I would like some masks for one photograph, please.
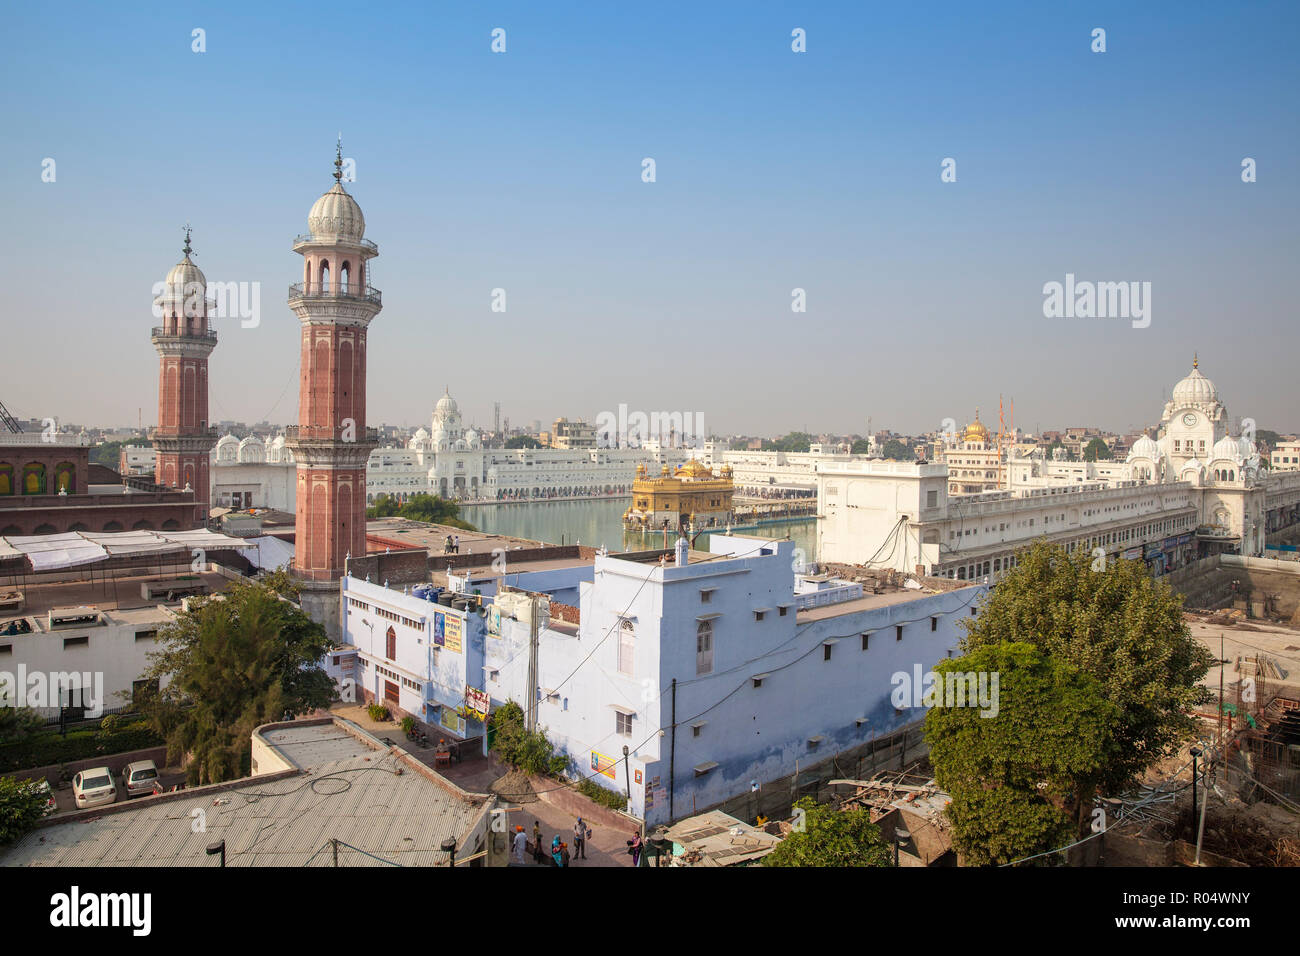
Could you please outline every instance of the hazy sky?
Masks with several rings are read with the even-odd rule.
[[[629,408],[702,413],[711,431],[777,434],[790,429],[920,431],[995,413],[999,393],[1013,398],[1022,428],[1095,424],[1120,430],[1152,422],[1196,350],[1234,417],[1253,416],[1261,428],[1300,429],[1295,390],[1300,65],[1295,55],[1300,4],[839,3],[281,4],[230,2],[216,5],[27,4],[9,7],[0,39],[2,320],[0,398],[14,414],[108,425],[156,421],[157,356],[149,341],[151,288],[179,258],[184,222],[193,223],[195,259],[211,281],[261,282],[261,325],[219,322],[209,390],[213,419],[296,421],[299,323],[284,301],[302,266],[290,247],[315,199],[329,187],[336,134],[357,166],[352,191],[381,250],[373,274],[385,307],[370,327],[370,422],[424,422],[447,384],[470,422],[490,425],[494,400],[513,423]],[[1151,282],[1150,326],[1136,329],[1128,318],[1044,318],[1043,286],[1070,273],[1081,280]],[[792,289],[806,289],[807,313],[791,312]],[[1242,183],[1242,158],[1256,160],[1258,182]],[[507,312],[491,312],[492,289],[506,289]],[[807,53],[791,52],[793,28],[806,30]],[[956,183],[940,182],[944,158],[956,159]],[[1106,29],[1106,53],[1091,52],[1093,28]],[[495,27],[506,29],[506,53],[489,49]],[[206,30],[206,53],[192,53],[192,29]],[[642,182],[642,158],[655,159],[657,182]],[[56,181],[42,182],[43,159],[55,159]]]

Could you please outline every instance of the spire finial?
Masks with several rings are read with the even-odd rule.
[[[336,158],[334,163],[335,169],[333,175],[337,183],[341,184],[343,163],[341,155],[341,132],[339,132],[336,148]]]
[[[1198,370],[1199,366],[1199,361],[1198,354],[1194,352],[1194,357],[1193,368]]]
[[[183,250],[184,255],[188,258],[192,251],[191,244],[191,228],[188,221],[185,227],[185,243]]]

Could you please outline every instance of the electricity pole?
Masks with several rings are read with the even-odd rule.
[[[526,730],[531,733],[536,730],[538,670],[538,609],[537,594],[533,593],[530,597],[528,684],[528,695],[526,715]]]

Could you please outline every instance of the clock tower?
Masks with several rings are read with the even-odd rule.
[[[1171,400],[1166,403],[1161,421],[1160,443],[1176,474],[1187,461],[1195,459],[1203,463],[1208,460],[1217,442],[1227,434],[1227,419],[1225,406],[1219,401],[1215,385],[1199,371],[1199,358],[1194,356],[1192,372],[1174,387]]]

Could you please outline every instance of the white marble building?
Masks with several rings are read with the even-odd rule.
[[[1018,551],[1043,535],[1072,549],[1102,550],[1108,559],[1142,559],[1157,573],[1179,567],[1196,557],[1221,552],[1262,556],[1268,534],[1300,523],[1300,472],[1270,472],[1263,467],[1253,440],[1228,435],[1226,407],[1195,361],[1190,374],[1177,384],[1162,413],[1158,439],[1139,438],[1124,462],[1068,462],[1031,458],[1010,461],[1008,490],[950,497],[947,465],[892,462],[833,463],[819,468],[819,554],[823,559],[911,571],[919,566],[933,574],[966,580],[992,577],[1014,565]]]

